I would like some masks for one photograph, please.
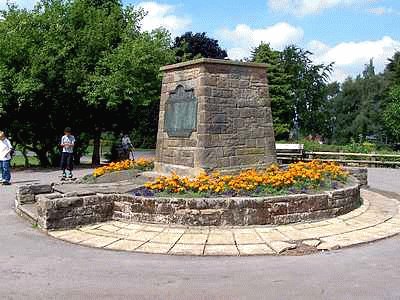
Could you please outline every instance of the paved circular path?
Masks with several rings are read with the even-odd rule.
[[[81,227],[73,230],[57,231],[49,231],[50,236],[81,245],[112,250],[118,250],[160,254],[209,256],[214,255],[236,256],[278,254],[294,249],[305,248],[309,251],[316,250],[331,250],[371,242],[392,236],[400,233],[400,217],[399,210],[400,202],[370,191],[363,190],[362,195],[364,202],[361,207],[345,215],[338,217],[318,222],[280,226],[216,227],[192,227],[157,225],[151,225],[140,223],[129,223],[114,221]]]
[[[291,256],[278,257],[272,256],[238,257],[183,257],[111,251],[82,247],[51,238],[34,228],[28,227],[26,221],[16,216],[12,209],[15,187],[0,187],[0,298],[9,299],[289,299],[400,299],[400,240],[398,236],[371,244],[335,251],[297,257]],[[373,170],[370,177],[371,187],[383,189],[378,182],[383,181],[388,185],[385,189],[392,192],[400,193],[400,170]],[[52,181],[57,172],[23,172],[15,174],[15,181]],[[390,197],[400,197],[397,193]]]

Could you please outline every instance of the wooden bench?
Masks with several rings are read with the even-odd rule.
[[[304,158],[304,145],[302,144],[276,144],[277,159],[279,163],[287,162],[296,161],[300,160]]]

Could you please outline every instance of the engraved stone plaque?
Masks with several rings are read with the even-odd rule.
[[[165,112],[165,129],[169,137],[179,137],[186,138],[190,137],[191,133],[197,129],[197,100],[194,94],[194,89],[185,89],[182,85],[178,85],[174,91],[170,93],[169,97],[166,103]]]

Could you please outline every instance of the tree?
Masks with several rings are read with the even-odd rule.
[[[148,107],[154,108],[154,103],[158,103],[161,86],[161,80],[159,69],[163,65],[173,62],[173,52],[169,50],[170,41],[168,36],[165,32],[157,31],[150,33],[143,33],[135,38],[130,37],[130,30],[123,35],[123,42],[107,56],[100,60],[93,75],[89,76],[88,80],[82,88],[89,106],[100,110],[107,111],[108,116],[103,119],[96,120],[100,128],[112,128],[116,131],[127,131],[132,129],[134,124],[139,124],[138,120],[146,120],[153,115],[150,110],[146,115],[140,114]],[[152,133],[156,133],[157,123],[151,125]],[[150,128],[144,128],[146,131]]]
[[[291,74],[285,73],[281,59],[281,53],[272,49],[269,44],[262,43],[252,51],[251,60],[252,62],[263,63],[267,64],[267,71],[269,90],[271,101],[271,105],[275,135],[278,140],[284,139],[288,139],[290,131],[293,127],[294,113],[292,102],[292,92],[290,82]]]
[[[288,46],[281,52],[272,50],[269,45],[263,43],[253,51],[251,60],[257,62],[263,62],[267,64],[267,69],[274,122],[275,131],[278,139],[287,139],[289,136],[289,132],[299,133],[304,136],[311,134],[328,134],[329,122],[329,117],[326,109],[328,93],[327,82],[333,65],[315,65],[310,58],[311,53],[295,46]]]
[[[383,116],[384,121],[387,131],[396,143],[400,143],[400,84],[391,89],[389,96],[389,102],[384,112],[384,118]]]
[[[379,74],[375,74],[375,70],[372,59],[365,67],[364,71],[354,79],[349,78],[341,85],[341,90],[333,100],[333,110],[332,114],[335,118],[335,125],[333,135],[334,140],[338,143],[347,143],[352,140],[361,142],[368,137],[378,138],[382,136],[383,132],[381,115],[383,94],[386,88],[386,84],[383,76]]]
[[[292,89],[293,100],[294,107],[295,125],[298,129],[300,134],[304,136],[311,134],[326,134],[328,116],[326,114],[327,84],[332,68],[332,64],[326,65],[320,64],[314,65],[310,57],[312,53],[293,45],[285,48],[282,53],[282,59],[285,73],[291,74],[290,82]]]
[[[130,124],[136,117],[136,113],[156,101],[161,83],[159,72],[160,65],[173,60],[169,37],[166,32],[144,33],[140,31],[140,25],[144,12],[127,6],[125,9],[119,1],[81,0],[68,1],[56,0],[43,0],[31,11],[21,10],[11,5],[0,17],[0,35],[5,38],[0,40],[0,125],[11,133],[13,140],[24,148],[34,151],[43,165],[57,162],[59,137],[66,125],[73,127],[80,143],[77,148],[79,155],[83,152],[90,138],[95,141],[95,150],[93,154],[93,163],[99,163],[99,147],[100,135],[103,130],[114,130],[121,119],[127,120],[121,123]],[[98,83],[101,87],[93,86]]]
[[[396,52],[393,57],[388,59],[389,63],[387,65],[385,70],[385,74],[387,78],[391,83],[400,84],[400,52]]]
[[[59,63],[64,57],[47,56],[45,52],[55,52],[62,47],[58,34],[63,30],[62,26],[58,27],[50,27],[48,22],[43,22],[44,14],[40,15],[37,8],[31,12],[20,10],[14,6],[10,6],[8,11],[2,13],[3,18],[0,22],[0,35],[8,37],[0,42],[1,87],[3,87],[0,100],[3,109],[1,119],[1,125],[11,133],[14,141],[35,152],[43,165],[49,165],[47,152],[55,152],[54,145],[58,144],[55,139],[57,133],[63,130],[56,125],[57,120],[65,102],[61,95],[53,98],[52,94],[60,94],[59,85],[62,78],[58,77],[60,68]],[[46,11],[46,18],[54,24],[60,21],[59,16],[66,12],[60,2],[54,2],[52,11]],[[47,27],[47,32],[42,31]],[[47,47],[42,47],[43,43]]]
[[[200,33],[187,32],[180,37],[176,37],[173,47],[176,53],[176,61],[181,62],[201,57],[208,58],[225,59],[227,56],[227,52],[220,47],[218,41],[214,39],[207,37],[206,32]]]
[[[388,137],[392,139],[396,143],[400,143],[400,52],[396,52],[389,60],[384,73],[385,79],[387,80],[388,84],[385,94],[384,105],[385,107],[383,116],[383,120]]]

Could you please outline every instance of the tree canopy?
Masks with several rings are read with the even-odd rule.
[[[333,131],[333,140],[339,143],[345,143],[352,140],[359,141],[364,141],[367,137],[374,138],[382,134],[383,129],[381,125],[382,98],[386,87],[383,76],[375,73],[373,61],[366,65],[362,74],[353,79],[349,78],[341,85],[341,90],[333,100],[332,110],[331,113],[335,121],[335,125]]]
[[[35,152],[42,165],[56,164],[59,156],[59,138],[65,126],[73,127],[78,142],[76,154],[77,159],[85,152],[90,140],[94,141],[93,163],[100,163],[99,150],[101,133],[108,130],[115,134],[134,131],[145,146],[154,145],[156,137],[161,80],[160,67],[167,64],[203,57],[226,59],[227,53],[216,40],[203,33],[187,32],[173,40],[166,30],[160,29],[150,32],[143,31],[141,27],[145,12],[137,7],[123,6],[119,0],[40,0],[33,10],[26,10],[10,4],[6,10],[0,12],[0,105],[0,126],[5,129],[22,149]],[[281,51],[273,50],[269,44],[262,43],[252,51],[250,61],[267,63],[267,68],[275,132],[278,140],[310,135],[321,135],[327,140],[337,143],[371,140],[400,143],[400,51],[390,58],[383,74],[376,74],[372,59],[365,67],[364,72],[355,78],[349,78],[342,83],[328,81],[334,64],[314,64],[311,53],[292,44]]]
[[[400,52],[397,52],[389,61],[384,74],[388,81],[388,84],[386,96],[386,105],[383,116],[383,121],[387,135],[392,139],[398,143],[400,143]]]
[[[208,37],[205,32],[200,33],[186,32],[186,33],[176,38],[174,43],[173,48],[176,52],[176,61],[180,62],[202,57],[207,58],[225,59],[228,56],[226,51],[220,47],[219,42],[216,40]]]
[[[54,0],[43,0],[31,11],[23,10],[13,6],[3,12],[0,24],[0,35],[7,38],[0,39],[0,125],[8,130],[15,142],[35,152],[43,165],[56,162],[58,151],[57,146],[59,136],[66,125],[71,126],[79,137],[78,154],[80,148],[84,149],[90,138],[98,141],[101,131],[127,126],[131,130],[130,122],[134,123],[138,113],[158,100],[161,81],[159,69],[162,65],[173,62],[174,58],[169,35],[166,31],[140,32],[140,25],[144,14],[142,10],[131,7],[123,7],[119,1],[103,1],[81,0],[70,1]],[[98,153],[94,153],[93,162],[99,163]],[[48,153],[53,160],[48,162]]]
[[[273,118],[276,135],[278,139],[288,139],[290,134],[321,134],[326,132],[327,120],[326,111],[325,107],[327,98],[327,83],[332,66],[330,65],[314,65],[310,57],[311,53],[293,45],[287,47],[282,51],[272,50],[269,44],[262,43],[252,51],[251,61],[256,62],[266,63],[272,107]]]

